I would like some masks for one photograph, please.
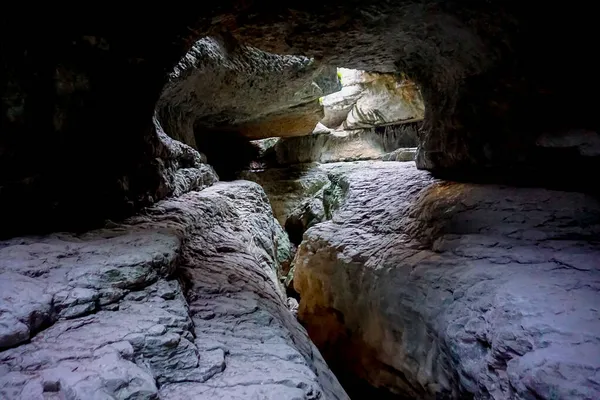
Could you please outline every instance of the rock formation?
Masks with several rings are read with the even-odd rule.
[[[318,99],[341,88],[335,68],[319,65],[315,60],[300,56],[282,56],[268,53],[221,38],[204,38],[196,42],[176,67],[157,104],[158,114],[167,134],[198,149],[195,135],[218,135],[222,133],[235,132],[253,140],[270,137],[307,135],[311,133],[323,115],[323,107],[319,104]]]
[[[326,126],[334,129],[340,127],[349,130],[398,124],[423,120],[424,114],[424,106],[422,97],[415,83],[399,75],[370,73],[341,68],[337,70],[341,78],[342,90],[324,97],[322,101],[325,116],[321,122]]]
[[[232,183],[219,183],[200,192],[191,192],[176,199],[164,201],[122,224],[80,235],[58,234],[42,237],[15,238],[0,244],[0,398],[26,400],[57,398],[84,400],[104,398],[119,399],[347,399],[346,395],[299,324],[288,310],[275,274],[283,243],[277,243],[279,228],[272,215],[263,191],[255,183],[239,181]]]
[[[600,169],[599,68],[594,2],[576,0],[568,4],[486,0],[338,0],[306,1],[222,0],[158,7],[114,8],[108,3],[91,11],[53,4],[47,10],[21,1],[0,14],[0,335],[0,399],[160,399],[201,398],[344,399],[349,398],[323,360],[328,359],[350,392],[361,382],[390,394],[426,398],[524,399],[600,399],[599,277],[600,189],[593,179]],[[324,133],[280,140],[261,154],[247,139],[311,133],[322,116],[318,99],[338,84],[334,66],[405,77],[419,87],[426,110],[417,130],[413,124],[351,133]],[[383,107],[358,101],[344,118],[350,127],[411,120],[422,107],[401,109],[374,119],[365,110]],[[260,157],[248,177],[264,185],[278,223],[262,189],[248,181],[216,182],[234,177],[255,155]],[[371,161],[338,164],[334,161],[363,159],[404,160],[414,155],[401,144],[409,132],[417,168],[433,171],[435,178],[407,163]],[[322,357],[294,316],[296,312],[326,357]]]
[[[555,158],[571,156],[571,150],[535,146],[541,134],[568,137],[574,128],[598,131],[599,62],[593,51],[596,39],[593,3],[577,0],[568,6],[551,2],[539,7],[528,3],[493,0],[482,2],[422,0],[324,0],[316,3],[288,0],[278,2],[227,0],[189,4],[183,9],[176,7],[147,8],[142,19],[138,11],[107,6],[90,12],[55,5],[34,15],[21,3],[0,17],[0,172],[0,209],[10,210],[13,228],[3,225],[3,230],[15,233],[27,219],[30,231],[82,220],[88,209],[115,219],[169,195],[161,191],[160,161],[164,148],[158,143],[151,119],[169,73],[198,39],[227,31],[239,43],[273,53],[303,55],[323,64],[386,73],[404,72],[420,86],[426,108],[417,161],[419,167],[438,171],[494,169],[518,175],[531,168],[543,175],[559,172]],[[585,184],[583,171],[599,168],[597,159],[573,157],[562,169],[569,168],[570,180]]]
[[[380,159],[384,158],[399,161],[413,161],[417,143],[419,123],[385,126],[362,130],[344,131],[336,131],[328,133],[313,134],[308,136],[290,138],[270,139],[265,140],[258,144],[260,151],[256,161],[264,167],[278,167],[296,164],[316,162],[325,163],[332,162]],[[394,155],[404,154],[404,158]]]
[[[308,229],[295,257],[294,286],[301,296],[299,317],[311,336],[341,377],[362,377],[375,386],[413,398],[542,399],[591,399],[600,397],[600,317],[597,305],[600,301],[600,249],[597,240],[600,230],[600,202],[589,195],[536,188],[523,188],[438,181],[415,169],[412,163],[358,162],[322,165],[334,185],[340,189],[344,198],[330,220]]]

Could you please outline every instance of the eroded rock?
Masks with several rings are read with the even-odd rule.
[[[594,4],[582,0],[567,7],[559,3],[548,3],[539,11],[528,3],[493,0],[482,2],[418,0],[381,0],[300,2],[287,0],[274,7],[269,1],[225,1],[192,4],[183,11],[176,7],[145,8],[145,18],[139,18],[140,9],[126,10],[106,6],[93,13],[59,5],[33,17],[23,2],[23,10],[1,14],[0,113],[2,132],[0,139],[0,209],[7,210],[2,229],[13,235],[44,225],[50,231],[94,213],[97,220],[119,218],[162,198],[159,155],[162,151],[153,133],[151,119],[169,72],[198,39],[227,30],[240,42],[271,53],[305,55],[325,64],[386,73],[404,72],[420,86],[427,109],[418,160],[421,167],[439,170],[456,167],[477,168],[516,166],[517,172],[540,163],[530,150],[540,134],[550,130],[560,133],[575,127],[598,131],[599,64],[594,52],[596,34]],[[591,165],[585,165],[568,178],[583,177]],[[27,34],[14,35],[27,25]]]
[[[398,75],[370,73],[341,68],[337,70],[341,77],[342,90],[324,97],[322,101],[324,107],[325,117],[321,122],[327,127],[335,129],[340,127],[349,130],[397,124],[423,120],[425,108],[420,92],[415,83]]]
[[[180,399],[243,399],[255,397],[273,399],[347,399],[346,395],[290,311],[276,275],[279,255],[276,236],[280,235],[264,192],[254,182],[219,183],[201,192],[190,192],[176,199],[161,202],[123,224],[79,235],[59,234],[44,237],[16,238],[0,244],[0,398],[30,400],[51,398]]]
[[[329,133],[314,134],[307,136],[291,138],[270,139],[256,142],[260,144],[260,155],[258,162],[267,167],[285,166],[294,164],[318,162],[323,163],[379,159],[391,160],[397,157],[389,153],[396,152],[412,153],[413,157],[407,160],[401,159],[396,161],[413,161],[416,151],[419,123],[392,125],[366,129],[347,131],[336,131]]]
[[[309,228],[295,258],[294,286],[301,295],[299,317],[327,359],[350,383],[360,377],[377,387],[415,398],[458,398],[473,396],[479,399],[590,399],[600,397],[600,322],[598,304],[600,300],[600,246],[597,241],[600,230],[600,203],[593,197],[580,193],[438,181],[415,169],[412,163],[357,162],[322,166],[345,187],[343,200],[331,220]]]
[[[257,171],[243,171],[242,178],[256,182],[261,185],[267,194],[275,217],[280,222],[281,226],[285,226],[287,218],[292,214],[292,212],[304,203],[312,199],[322,193],[324,187],[330,183],[326,170],[322,168],[319,164],[300,164],[285,168],[273,168]]]
[[[255,48],[233,43],[234,38],[202,38],[195,44],[176,67],[157,104],[158,115],[167,133],[172,137],[201,150],[201,145],[196,139],[196,135],[218,135],[220,131],[235,132],[252,139],[258,139],[279,136],[293,136],[310,134],[323,115],[323,109],[317,99],[341,88],[334,67],[322,66],[310,58],[299,56],[282,56],[264,52]]]

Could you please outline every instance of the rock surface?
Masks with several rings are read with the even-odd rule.
[[[138,209],[170,196],[178,196],[192,190],[200,190],[220,180],[214,169],[206,163],[206,157],[187,145],[172,139],[165,134],[157,119],[149,118],[149,133],[143,142],[137,143],[144,152],[145,161],[141,162],[133,154],[127,162],[132,169],[122,175],[119,171],[121,161],[114,151],[106,151],[104,162],[114,156],[116,160],[100,172],[89,166],[90,160],[85,158],[85,152],[72,157],[84,158],[77,162],[68,157],[48,163],[46,172],[55,173],[65,167],[63,174],[73,180],[59,185],[51,184],[44,173],[21,181],[15,180],[4,186],[0,186],[0,206],[6,211],[0,231],[0,239],[26,233],[46,233],[55,230],[72,230],[81,231],[100,226],[108,219],[122,219],[131,215]],[[75,179],[83,170],[88,172],[84,179]],[[11,171],[19,174],[17,164],[13,164]],[[46,188],[39,196],[34,194],[39,188]],[[116,147],[120,146],[122,142],[115,139]],[[86,151],[95,151],[95,144]],[[79,190],[73,194],[73,187]]]
[[[321,123],[330,128],[357,129],[419,121],[424,118],[425,108],[422,97],[415,83],[405,79],[401,79],[400,75],[371,73],[341,68],[337,70],[341,76],[342,90],[326,96],[322,99],[325,115]]]
[[[161,153],[150,123],[168,74],[198,39],[228,30],[239,42],[271,53],[306,55],[324,64],[387,73],[404,72],[420,86],[427,107],[419,160],[420,167],[436,169],[497,167],[503,169],[520,159],[525,166],[537,165],[537,158],[527,151],[541,133],[579,128],[598,131],[599,59],[591,49],[596,48],[596,15],[593,2],[578,0],[568,5],[550,2],[539,9],[526,2],[410,0],[326,0],[314,2],[283,0],[275,6],[269,1],[225,0],[193,3],[186,7],[145,7],[143,19],[138,8],[99,7],[94,13],[59,4],[32,16],[29,3],[15,3],[18,9],[0,14],[0,187],[0,208],[13,217],[17,229],[30,217],[31,226],[43,220],[55,231],[61,222],[81,220],[91,209],[112,219],[159,199],[160,175],[156,160]],[[584,176],[589,165],[570,175],[571,179]]]
[[[0,398],[8,400],[68,399],[79,400],[104,399],[348,399],[302,328],[288,309],[275,274],[280,255],[276,237],[280,234],[263,191],[253,182],[237,181],[230,183],[219,183],[200,192],[190,192],[176,199],[161,202],[123,224],[79,235],[57,233],[49,236],[17,238],[0,243],[0,349]]]
[[[394,159],[396,156],[389,154],[395,151],[399,153],[403,151],[413,155],[405,161],[413,161],[416,149],[419,123],[407,124],[380,127],[362,130],[346,131],[336,131],[329,133],[314,134],[307,136],[291,138],[281,138],[277,140],[268,140],[259,144],[261,154],[257,161],[266,167],[274,167],[305,163],[317,162],[322,163],[349,161],[381,159]]]
[[[300,56],[282,56],[268,53],[236,43],[231,39],[219,38],[200,39],[176,67],[157,104],[158,115],[167,133],[172,137],[197,148],[196,135],[210,134],[218,135],[219,131],[236,132],[252,139],[310,134],[323,115],[323,109],[317,98],[341,89],[335,68],[320,65],[312,59]]]
[[[319,164],[314,163],[312,164],[305,164],[295,165],[285,168],[271,168],[263,170],[251,171],[244,171],[241,178],[253,181],[262,186],[268,197],[272,208],[273,215],[279,222],[281,226],[285,226],[287,218],[299,207],[306,202],[314,198],[322,195],[323,188],[330,183],[326,170]]]
[[[345,200],[330,220],[309,228],[295,258],[294,286],[301,295],[299,317],[326,358],[341,377],[364,378],[373,385],[414,398],[539,399],[600,399],[600,250],[600,202],[582,193],[437,181],[415,168],[413,163],[359,162],[323,165],[344,189]]]

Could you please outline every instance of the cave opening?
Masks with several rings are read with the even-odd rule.
[[[273,6],[264,1],[190,5],[186,12],[173,8],[148,10],[146,17],[105,8],[85,17],[71,18],[58,7],[44,16],[4,13],[0,41],[0,208],[3,212],[0,239],[0,398],[19,399],[69,393],[80,399],[98,392],[122,399],[132,392],[146,398],[245,398],[494,398],[597,398],[599,393],[597,282],[600,228],[599,187],[592,177],[600,169],[599,62],[591,50],[597,43],[591,6],[584,2],[538,6],[492,0],[484,2],[419,0],[321,1],[319,5],[292,0]]]

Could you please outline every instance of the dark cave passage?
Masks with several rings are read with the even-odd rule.
[[[593,178],[600,169],[600,82],[595,13],[591,2],[528,4],[519,1],[409,0],[237,1],[202,3],[131,10],[106,6],[89,13],[55,5],[46,10],[1,13],[0,28],[0,399],[30,399],[58,395],[86,399],[101,393],[112,398],[178,399],[182,398],[351,399],[598,398],[599,386],[598,264],[600,228],[599,186]]]

